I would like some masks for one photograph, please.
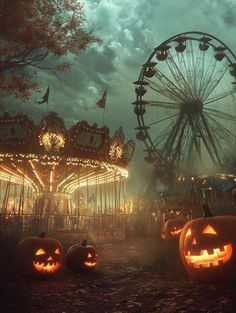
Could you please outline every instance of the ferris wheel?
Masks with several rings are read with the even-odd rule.
[[[194,31],[178,34],[166,40],[155,48],[142,67],[138,80],[134,82],[135,86],[136,99],[133,103],[138,123],[136,138],[144,142],[147,154],[144,159],[150,163],[155,162],[192,175],[210,166],[221,166],[225,156],[235,144],[236,128],[236,58],[233,52],[220,40],[209,34]]]

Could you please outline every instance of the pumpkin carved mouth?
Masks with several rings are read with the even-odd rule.
[[[176,236],[174,235],[179,235],[181,233],[182,229],[183,228],[179,229],[176,230],[172,231],[171,230],[171,235]]]
[[[96,262],[84,262],[85,266],[90,267],[95,267],[96,266]]]
[[[220,250],[220,248],[216,248],[209,251],[210,250],[200,250],[200,251],[199,255],[192,255],[190,251],[189,250],[187,254],[184,254],[185,259],[188,264],[193,266],[193,268],[204,268],[217,267],[225,263],[231,259],[233,249],[231,244],[226,244],[228,245],[224,245]]]
[[[46,263],[42,262],[43,263],[39,262],[33,262],[33,264],[36,270],[40,272],[54,272],[60,267],[60,263],[58,262],[50,262]]]

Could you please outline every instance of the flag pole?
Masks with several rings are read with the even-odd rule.
[[[107,91],[105,90],[101,98],[97,101],[96,105],[100,108],[103,109],[102,120],[102,125],[104,125],[105,112],[106,104],[107,95]]]
[[[104,123],[105,111],[105,106],[103,110],[102,120],[102,124],[104,127]]]
[[[47,113],[49,113],[49,87],[48,85],[47,94],[46,101]]]

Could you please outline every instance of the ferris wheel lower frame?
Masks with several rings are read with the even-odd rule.
[[[133,103],[138,123],[136,138],[144,142],[147,154],[145,160],[150,163],[155,162],[188,173],[193,173],[205,159],[218,166],[223,164],[223,155],[235,139],[236,105],[234,97],[236,82],[236,56],[222,41],[211,35],[201,32],[193,31],[178,34],[166,40],[155,48],[142,67],[138,80],[134,82],[135,86],[136,99]]]

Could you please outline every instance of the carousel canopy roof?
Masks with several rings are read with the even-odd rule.
[[[64,120],[54,112],[50,112],[42,118],[41,122],[38,126],[26,115],[21,113],[11,117],[7,112],[0,119],[0,179],[7,180],[21,184],[24,177],[24,184],[33,186],[36,191],[52,191],[56,192],[65,189],[65,184],[72,192],[76,181],[80,177],[81,184],[89,177],[94,177],[109,180],[109,176],[116,174],[123,176],[127,176],[127,171],[126,169],[132,158],[135,146],[134,142],[131,140],[126,141],[123,131],[121,127],[110,137],[108,127],[97,128],[97,123],[91,126],[85,121],[78,122],[69,129],[65,129]]]

